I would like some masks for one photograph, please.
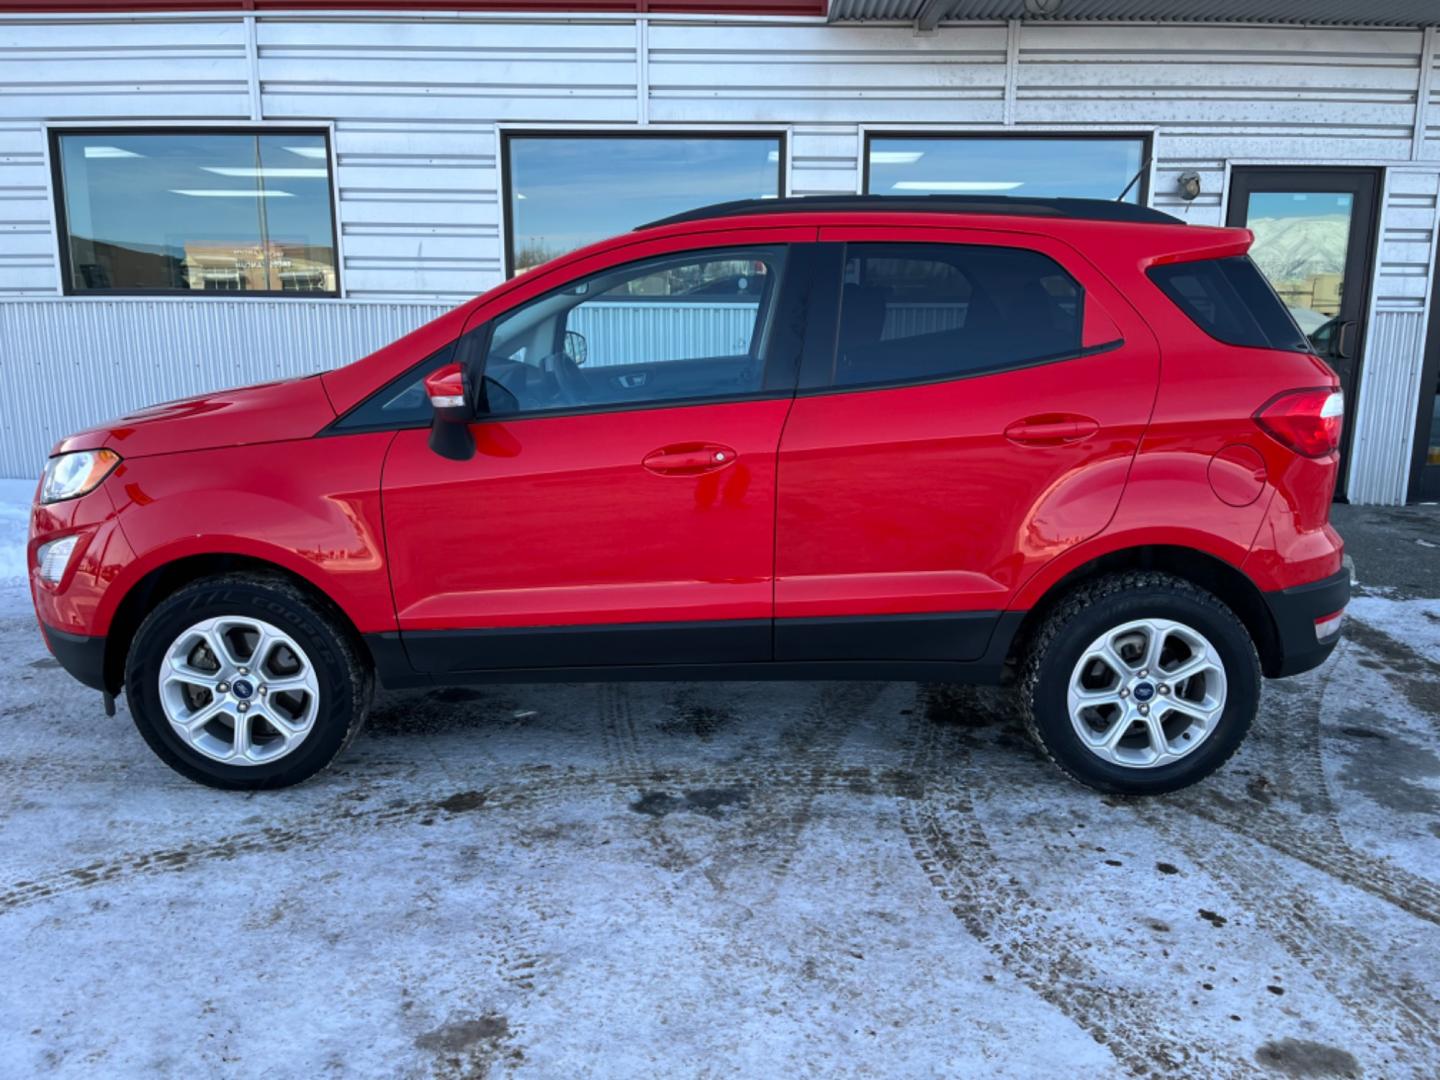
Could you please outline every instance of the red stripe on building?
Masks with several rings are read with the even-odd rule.
[[[100,13],[114,15],[147,12],[256,12],[294,10],[386,11],[445,12],[450,11],[579,14],[599,12],[633,12],[819,16],[826,13],[826,0],[437,0],[433,3],[408,3],[380,0],[143,0],[133,3],[119,0],[0,0],[0,12],[35,13]]]

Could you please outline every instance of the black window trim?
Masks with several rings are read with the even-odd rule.
[[[62,293],[67,298],[99,298],[132,297],[222,300],[280,298],[295,300],[312,299],[339,299],[344,297],[334,154],[333,125],[250,123],[209,124],[180,122],[172,124],[138,125],[116,124],[46,125],[46,137]],[[255,137],[273,135],[319,136],[324,140],[326,152],[327,187],[336,283],[336,289],[309,291],[275,290],[214,291],[188,289],[76,289],[73,284],[65,190],[60,150],[60,138],[67,136],[185,135],[250,135]]]
[[[783,128],[731,129],[671,128],[646,126],[630,128],[500,128],[500,182],[499,199],[503,223],[502,238],[502,269],[506,281],[516,276],[514,265],[514,216],[511,209],[512,171],[511,145],[516,140],[545,138],[556,139],[704,139],[714,141],[764,140],[778,142],[777,177],[777,198],[787,197],[788,131]]]
[[[1096,141],[1124,139],[1141,141],[1142,163],[1138,183],[1138,206],[1149,207],[1150,179],[1155,134],[1153,129],[1133,130],[1079,131],[1048,130],[1044,131],[988,130],[883,129],[865,129],[861,165],[862,174],[861,193],[877,194],[871,190],[870,161],[873,140],[891,138],[948,140],[952,141],[999,140],[1031,141],[1036,140]]]
[[[828,292],[834,294],[828,311],[832,325],[825,328],[828,339],[811,339],[816,332],[807,327],[807,347],[796,397],[810,397],[890,390],[962,381],[1097,356],[1122,348],[1126,343],[1123,336],[1090,346],[1083,346],[1083,322],[1081,348],[1015,362],[1006,362],[953,373],[854,384],[836,383],[834,379],[843,286],[842,278],[849,247],[855,244],[926,247],[941,246],[966,247],[993,247],[1028,251],[1045,257],[1055,264],[1085,293],[1089,291],[1067,266],[1049,253],[1022,244],[1006,245],[946,240],[872,241],[822,242],[814,246],[832,249],[832,257],[837,260]]]

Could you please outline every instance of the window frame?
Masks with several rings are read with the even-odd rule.
[[[753,243],[685,248],[623,261],[568,279],[488,318],[484,325],[484,345],[476,352],[461,356],[477,386],[483,381],[495,327],[500,322],[528,306],[596,277],[652,262],[712,258],[725,262],[725,252],[758,248],[781,248],[784,252],[779,281],[771,286],[756,315],[756,330],[751,346],[760,349],[760,383],[757,389],[724,394],[654,399],[629,402],[598,402],[507,413],[477,412],[476,422],[507,423],[594,414],[643,412],[654,409],[709,406],[793,396],[799,362],[780,361],[780,369],[790,368],[783,387],[770,387],[777,358],[763,353],[775,347],[766,340],[768,327],[770,338],[784,315],[785,304],[800,303],[809,306],[810,295],[795,296],[795,284],[801,277],[793,268],[805,262],[803,251],[815,245],[792,241],[767,241],[758,235]],[[581,301],[566,311],[566,322],[573,311],[588,301]],[[557,333],[564,333],[563,327],[557,324]]]
[[[641,128],[594,128],[584,129],[529,127],[519,128],[500,128],[499,133],[500,184],[499,197],[501,215],[502,269],[506,281],[518,275],[514,265],[514,215],[512,211],[512,145],[515,140],[536,139],[578,139],[593,140],[616,139],[705,139],[715,141],[766,140],[778,143],[777,178],[777,198],[785,198],[788,192],[789,130],[784,128],[723,128],[715,129],[647,127]]]
[[[249,299],[339,299],[345,297],[342,244],[338,216],[338,194],[333,124],[309,125],[258,123],[228,123],[224,124],[184,123],[153,124],[148,123],[64,124],[46,125],[45,142],[49,168],[50,200],[53,214],[61,294],[68,298],[214,299],[235,301]],[[336,286],[334,290],[222,290],[118,288],[110,289],[75,289],[73,282],[65,188],[59,141],[65,136],[186,135],[317,136],[324,139],[326,178]]]
[[[1126,344],[1123,327],[1116,322],[1117,338],[1087,346],[1083,344],[1083,320],[1081,328],[1081,343],[1078,349],[980,369],[854,384],[835,381],[839,344],[839,322],[843,314],[843,272],[851,247],[859,245],[1004,248],[1023,251],[1047,258],[1079,286],[1086,304],[1093,302],[1108,314],[1107,306],[1095,295],[1085,273],[1076,273],[1076,266],[1047,245],[1034,243],[1036,237],[1013,234],[998,242],[992,234],[976,233],[920,237],[905,233],[901,238],[857,237],[849,227],[835,227],[833,233],[849,235],[826,237],[824,229],[818,246],[829,250],[831,283],[825,289],[832,294],[830,321],[823,327],[807,327],[807,343],[796,396],[814,396],[879,392],[1001,376],[1017,371],[1092,357],[1123,348]]]
[[[836,247],[802,239],[767,239],[757,234],[752,242],[682,247],[609,263],[581,274],[569,276],[519,302],[487,313],[483,319],[471,318],[456,339],[411,364],[404,371],[377,387],[323,429],[323,437],[430,428],[434,418],[362,422],[354,420],[385,395],[402,389],[447,362],[457,362],[464,366],[476,392],[482,378],[495,324],[534,301],[592,277],[638,263],[689,255],[700,257],[739,247],[782,247],[786,249],[782,279],[772,300],[772,345],[775,333],[783,333],[789,310],[798,305],[801,315],[799,332],[792,357],[765,356],[759,389],[742,393],[684,398],[666,398],[626,403],[606,402],[529,412],[494,414],[478,410],[471,424],[520,423],[587,415],[637,413],[660,409],[706,407],[795,397],[800,375],[817,343],[824,349],[824,340],[811,331],[811,323],[833,326],[840,284],[823,279]]]
[[[865,128],[863,132],[860,194],[877,194],[871,190],[871,160],[872,144],[875,139],[928,139],[954,141],[1004,140],[1031,141],[1088,141],[1139,140],[1142,152],[1137,205],[1149,207],[1154,159],[1154,133],[1153,129],[1073,132],[1058,130],[1035,131],[995,130],[876,129]],[[1015,199],[1023,201],[1026,197],[1018,194]]]

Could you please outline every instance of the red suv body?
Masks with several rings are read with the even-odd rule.
[[[373,675],[390,687],[471,681],[621,678],[891,678],[1020,682],[1039,741],[1071,775],[1108,790],[1163,790],[1193,781],[1229,757],[1254,712],[1259,679],[1313,668],[1333,649],[1348,591],[1340,539],[1327,522],[1337,469],[1339,384],[1246,258],[1248,231],[1186,226],[1158,212],[1100,202],[859,199],[789,200],[714,208],[613,238],[516,277],[369,356],[336,371],[162,405],[63,439],[55,448],[34,509],[29,550],[34,604],[50,648],[72,675],[112,696],[124,686],[140,730],[168,762],[202,781],[241,788],[291,783],[324,766],[363,719]],[[1109,623],[1076,626],[1120,597]],[[1181,677],[1208,655],[1214,669]]]

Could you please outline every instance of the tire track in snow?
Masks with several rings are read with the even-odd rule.
[[[990,787],[989,774],[974,765],[968,746],[926,716],[923,706],[915,709],[913,770],[920,788],[915,799],[902,802],[901,825],[916,859],[937,894],[968,932],[991,952],[1010,974],[1110,1051],[1120,1065],[1137,1077],[1196,1080],[1254,1076],[1255,1068],[1191,1032],[1172,1029],[1173,1002],[1113,988],[1114,980],[1091,963],[1089,942],[1049,921],[1042,906],[1003,866],[978,819],[970,792]]]
[[[1397,983],[1393,974],[1377,966],[1371,936],[1327,914],[1306,892],[1284,886],[1273,873],[1273,863],[1257,861],[1252,843],[1215,829],[1182,828],[1154,802],[1135,803],[1136,815],[1140,823],[1180,850],[1267,934],[1320,983],[1370,1035],[1392,1047],[1394,1061],[1413,1059],[1418,1048],[1429,1048],[1431,1060],[1440,1064],[1440,1034],[1433,1019],[1440,1014],[1440,1001],[1424,986]]]
[[[1337,663],[1324,672],[1306,710],[1285,716],[1286,739],[1274,742],[1252,738],[1252,762],[1273,779],[1264,789],[1256,788],[1239,800],[1204,784],[1173,796],[1173,804],[1204,820],[1302,862],[1350,886],[1366,892],[1428,922],[1440,925],[1440,886],[1388,860],[1352,847],[1342,832],[1338,809],[1325,776],[1319,719],[1329,685],[1341,668]],[[1285,798],[1293,798],[1297,806],[1286,808]]]
[[[527,813],[571,799],[605,795],[616,789],[638,790],[653,779],[647,771],[608,769],[552,775],[547,770],[531,769],[531,778],[474,789],[463,789],[414,800],[398,800],[373,809],[319,808],[296,826],[251,828],[214,838],[131,852],[69,868],[32,875],[0,887],[0,914],[77,891],[120,884],[139,877],[196,871],[208,865],[254,854],[319,848],[343,840],[351,831],[409,827],[465,817],[522,810]],[[737,765],[667,770],[668,782],[687,789],[724,786],[760,791],[810,784],[815,794],[852,791],[858,782],[884,795],[906,785],[893,767],[852,765],[830,770],[778,764]]]

